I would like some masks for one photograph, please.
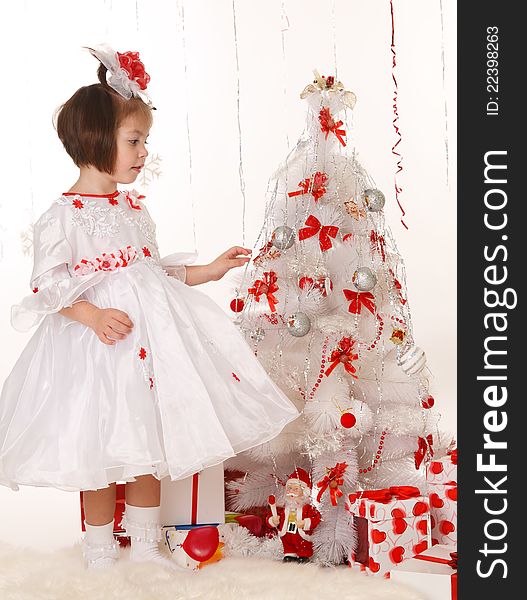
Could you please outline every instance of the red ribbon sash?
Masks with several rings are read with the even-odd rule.
[[[420,496],[421,494],[419,488],[412,486],[391,486],[393,487],[376,490],[367,490],[354,493],[349,495],[349,500],[352,504],[358,500],[366,499],[381,503],[386,504],[394,500],[404,500]]]
[[[199,477],[199,473],[195,473],[192,477],[192,489],[191,512],[191,524],[197,524],[198,504]]]

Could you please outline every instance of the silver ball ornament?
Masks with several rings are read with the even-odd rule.
[[[426,367],[426,356],[424,351],[419,347],[411,344],[398,358],[398,363],[407,375],[415,375],[421,372]]]
[[[277,249],[281,250],[285,250],[291,247],[295,242],[295,236],[292,228],[285,226],[278,226],[273,232],[271,239],[272,243]]]
[[[370,268],[366,267],[359,267],[354,273],[352,278],[352,282],[356,289],[360,291],[369,291],[374,288],[377,282],[377,278],[374,272]]]
[[[378,212],[382,210],[385,204],[385,196],[380,190],[376,189],[366,189],[362,194],[362,198],[365,205],[368,211],[373,212]]]
[[[306,335],[310,330],[311,326],[311,322],[309,318],[305,313],[301,312],[297,312],[289,316],[287,320],[287,327],[288,331],[292,336],[297,337],[302,337]]]

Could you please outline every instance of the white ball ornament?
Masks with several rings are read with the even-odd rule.
[[[306,314],[301,312],[297,312],[289,316],[287,320],[287,327],[288,331],[292,336],[297,337],[303,337],[310,331],[311,327],[311,322],[309,318]]]
[[[374,272],[370,268],[366,267],[359,267],[354,273],[352,278],[352,282],[356,289],[360,291],[369,291],[374,288],[377,282],[377,278]]]
[[[421,372],[426,367],[426,356],[424,351],[419,347],[415,345],[410,345],[398,358],[398,363],[407,375],[415,375]]]
[[[271,239],[272,244],[279,250],[285,250],[291,247],[295,242],[295,236],[292,228],[285,226],[280,226],[275,229],[272,234]]]
[[[362,193],[362,197],[364,204],[369,212],[378,212],[382,210],[384,206],[385,202],[385,196],[380,190],[376,189],[367,189]]]

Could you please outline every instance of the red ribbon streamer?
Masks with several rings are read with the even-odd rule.
[[[343,124],[343,120],[336,121],[335,122],[330,112],[329,107],[323,107],[319,113],[319,119],[321,126],[322,132],[326,133],[326,141],[330,132],[334,133],[335,135],[343,146],[346,146],[346,143],[343,138],[346,134],[345,130],[340,128]]]
[[[386,504],[395,499],[400,500],[404,500],[420,496],[421,494],[419,488],[412,486],[391,486],[393,487],[376,490],[368,490],[354,493],[349,495],[349,500],[352,504],[359,500],[366,499],[381,503]]]
[[[343,292],[347,300],[351,302],[348,308],[349,312],[356,314],[361,314],[362,305],[369,310],[373,315],[375,311],[374,295],[370,292],[358,292],[351,290],[347,289],[343,289]]]
[[[254,283],[254,287],[248,289],[248,294],[253,294],[258,303],[260,300],[260,296],[265,295],[267,298],[271,312],[275,312],[278,301],[274,294],[279,289],[276,284],[277,278],[276,274],[272,271],[263,273],[263,280],[256,280]]]
[[[329,367],[325,372],[326,377],[330,375],[337,365],[342,364],[347,372],[351,374],[353,378],[357,378],[355,368],[350,362],[358,358],[358,354],[353,354],[353,347],[356,342],[348,337],[343,337],[339,343],[337,348],[332,351],[330,358],[331,365]]]
[[[431,433],[425,437],[427,438],[418,437],[418,450],[414,453],[415,463],[415,468],[418,470],[425,457],[431,458],[434,454],[433,447],[433,437]]]
[[[343,492],[339,488],[344,482],[343,476],[348,466],[344,461],[343,463],[337,463],[333,468],[329,469],[327,474],[317,485],[320,489],[317,498],[317,502],[320,502],[324,492],[329,488],[331,503],[334,507],[337,505],[339,497],[343,496]],[[334,482],[337,487],[330,487],[330,482]]]
[[[373,230],[371,230],[370,239],[372,244],[376,246],[381,254],[383,262],[387,261],[386,260],[385,247],[385,240],[384,236],[379,235]]]
[[[199,473],[195,473],[192,477],[192,494],[191,517],[191,524],[197,524],[198,502],[199,475]]]
[[[399,198],[399,194],[402,190],[397,183],[397,174],[403,170],[402,163],[402,155],[395,150],[402,140],[402,136],[399,128],[397,124],[399,117],[397,104],[398,90],[398,86],[395,74],[395,68],[397,64],[396,60],[395,41],[394,11],[393,4],[393,0],[390,0],[391,18],[391,51],[393,56],[392,65],[392,77],[394,84],[393,106],[394,118],[392,122],[396,133],[399,139],[397,141],[392,147],[392,154],[398,157],[397,162],[397,169],[394,177],[395,193],[396,199],[402,213],[402,218],[406,214],[404,209],[401,204]],[[401,222],[406,229],[409,228],[401,217]]]
[[[321,251],[326,251],[332,247],[332,242],[330,238],[335,238],[339,230],[339,228],[335,226],[330,226],[326,225],[322,226],[320,221],[313,215],[309,215],[305,223],[308,226],[299,230],[299,239],[304,240],[315,235],[319,234],[319,243]]]

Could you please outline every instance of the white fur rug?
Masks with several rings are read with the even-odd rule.
[[[310,564],[286,564],[268,559],[228,557],[195,573],[173,574],[153,564],[136,564],[128,561],[128,548],[122,549],[119,564],[106,572],[86,572],[79,545],[44,555],[31,550],[0,544],[0,599],[5,600],[153,600],[320,600],[336,598],[340,600],[421,600],[420,595],[387,580],[366,575],[348,568],[323,568]]]

